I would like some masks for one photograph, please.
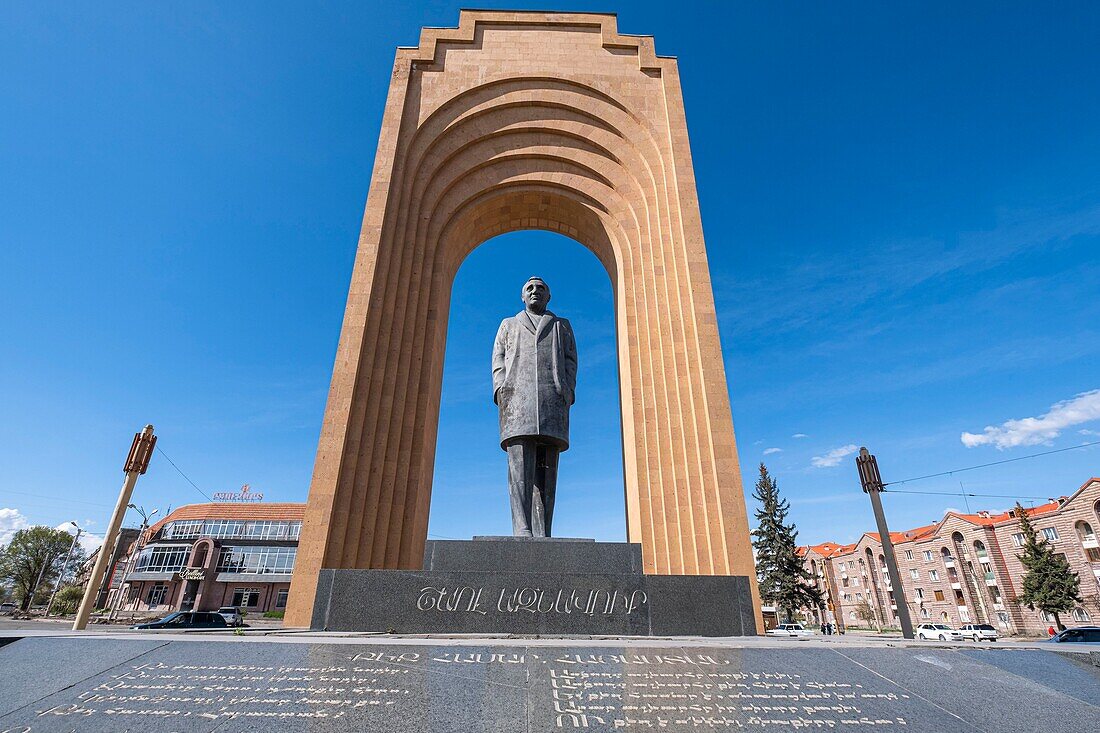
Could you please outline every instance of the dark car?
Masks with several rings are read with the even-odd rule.
[[[173,613],[159,620],[133,626],[134,629],[150,629],[173,630],[228,628],[228,626],[224,618],[219,614],[214,612],[196,612],[189,611]]]
[[[1055,643],[1100,643],[1100,627],[1096,626],[1087,626],[1065,629],[1051,637],[1049,641]]]

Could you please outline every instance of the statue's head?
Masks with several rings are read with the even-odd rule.
[[[545,309],[550,300],[551,296],[550,290],[547,284],[540,278],[536,277],[531,277],[524,285],[521,294],[521,298],[527,307],[540,311]]]

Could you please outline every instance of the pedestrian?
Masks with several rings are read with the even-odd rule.
[[[1056,631],[1053,625],[1050,625],[1047,630],[1048,635],[1049,637],[1053,637],[1055,635]]]

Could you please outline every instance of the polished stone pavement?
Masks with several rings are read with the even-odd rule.
[[[405,637],[280,632],[247,634],[89,633],[78,635],[53,631],[0,631],[0,731],[220,731],[538,731],[579,728],[594,730],[835,730],[980,731],[1091,730],[1100,720],[1100,671],[1086,654],[1061,654],[1041,645],[922,644],[852,639],[577,638]]]

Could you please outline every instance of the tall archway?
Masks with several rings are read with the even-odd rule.
[[[397,52],[320,442],[286,618],[288,625],[308,626],[321,568],[419,568],[426,535],[450,291],[456,270],[468,252],[491,236],[521,229],[543,229],[563,233],[591,249],[611,275],[615,297],[629,541],[641,543],[646,573],[748,576],[760,629],[759,604],[718,331],[675,59],[655,56],[652,37],[619,36],[613,15],[463,10],[456,29],[423,29],[419,46]]]

